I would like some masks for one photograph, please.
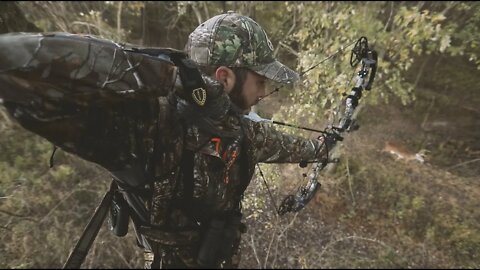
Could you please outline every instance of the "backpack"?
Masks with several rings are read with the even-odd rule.
[[[145,80],[136,82],[140,88],[153,89],[158,82],[150,74],[152,70],[155,71],[162,70],[161,65],[169,64],[177,67],[183,87],[183,92],[178,94],[183,99],[195,106],[204,106],[207,98],[206,86],[199,70],[184,52],[169,48],[142,48],[129,45],[121,45],[111,41],[91,36],[62,33],[34,34],[32,33],[10,33],[8,36],[13,38],[13,40],[25,44],[40,35],[48,41],[43,43],[43,46],[49,46],[53,49],[62,44],[68,44],[72,50],[81,50],[86,41],[89,47],[95,47],[102,46],[112,53],[112,61],[115,61],[115,54],[123,55],[128,63],[129,56],[134,57],[141,55],[149,61],[145,64],[150,70],[139,68],[139,73],[143,73]],[[64,269],[79,269],[87,256],[88,252],[96,237],[107,215],[110,213],[109,229],[116,235],[120,237],[127,235],[131,209],[123,197],[119,189],[119,182],[113,178],[109,189],[104,196],[91,218],[64,265]],[[50,160],[50,167],[53,167],[53,159],[56,149],[55,145]],[[88,81],[90,78],[84,78],[90,85],[97,82]],[[123,77],[121,80],[127,81],[132,79]],[[98,72],[105,72],[99,68]],[[14,63],[6,63],[14,66]],[[160,67],[151,66],[156,64]],[[3,35],[2,39],[7,36]],[[89,53],[86,58],[90,57]],[[42,42],[41,38],[38,42]],[[0,41],[9,40],[5,39]]]

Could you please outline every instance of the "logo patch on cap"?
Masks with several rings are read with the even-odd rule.
[[[195,102],[200,106],[204,106],[207,98],[207,94],[205,89],[201,88],[197,88],[192,91],[192,97]]]

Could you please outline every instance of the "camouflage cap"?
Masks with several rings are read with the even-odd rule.
[[[190,58],[199,65],[204,66],[246,67],[263,76],[280,83],[292,83],[299,80],[298,74],[275,59],[273,55],[273,47],[263,28],[250,18],[231,11],[227,13],[215,16],[198,26],[189,36],[185,49]]]

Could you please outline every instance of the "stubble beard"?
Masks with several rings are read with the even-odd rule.
[[[236,82],[235,83],[232,89],[232,90],[229,95],[232,102],[242,110],[245,111],[249,111],[251,107],[247,102],[243,95],[242,94],[243,90],[242,88],[243,84]]]

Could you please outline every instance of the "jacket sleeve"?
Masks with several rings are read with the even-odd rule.
[[[124,50],[112,42],[91,37],[85,37],[78,35],[58,34],[10,33],[0,36],[0,100],[14,118],[25,128],[45,138],[66,151],[98,164],[110,170],[120,170],[135,164],[144,164],[153,146],[153,138],[158,117],[158,97],[167,95],[173,88],[176,77],[176,69],[174,65],[157,58]]]
[[[256,122],[248,120],[246,120],[247,135],[250,141],[253,145],[253,150],[255,154],[257,162],[272,163],[294,163],[302,161],[312,161],[318,158],[323,157],[326,153],[326,149],[322,141],[317,139],[308,139],[280,132],[264,122]]]
[[[153,147],[153,136],[155,136],[155,121],[156,107],[150,102],[136,102],[136,104],[128,103],[108,108],[92,107],[86,107],[78,111],[66,111],[61,106],[55,111],[53,107],[49,107],[48,117],[40,107],[28,107],[6,102],[5,106],[9,112],[21,126],[34,133],[41,136],[67,152],[74,154],[86,160],[96,163],[109,170],[120,170],[128,166],[144,163],[148,150]]]

